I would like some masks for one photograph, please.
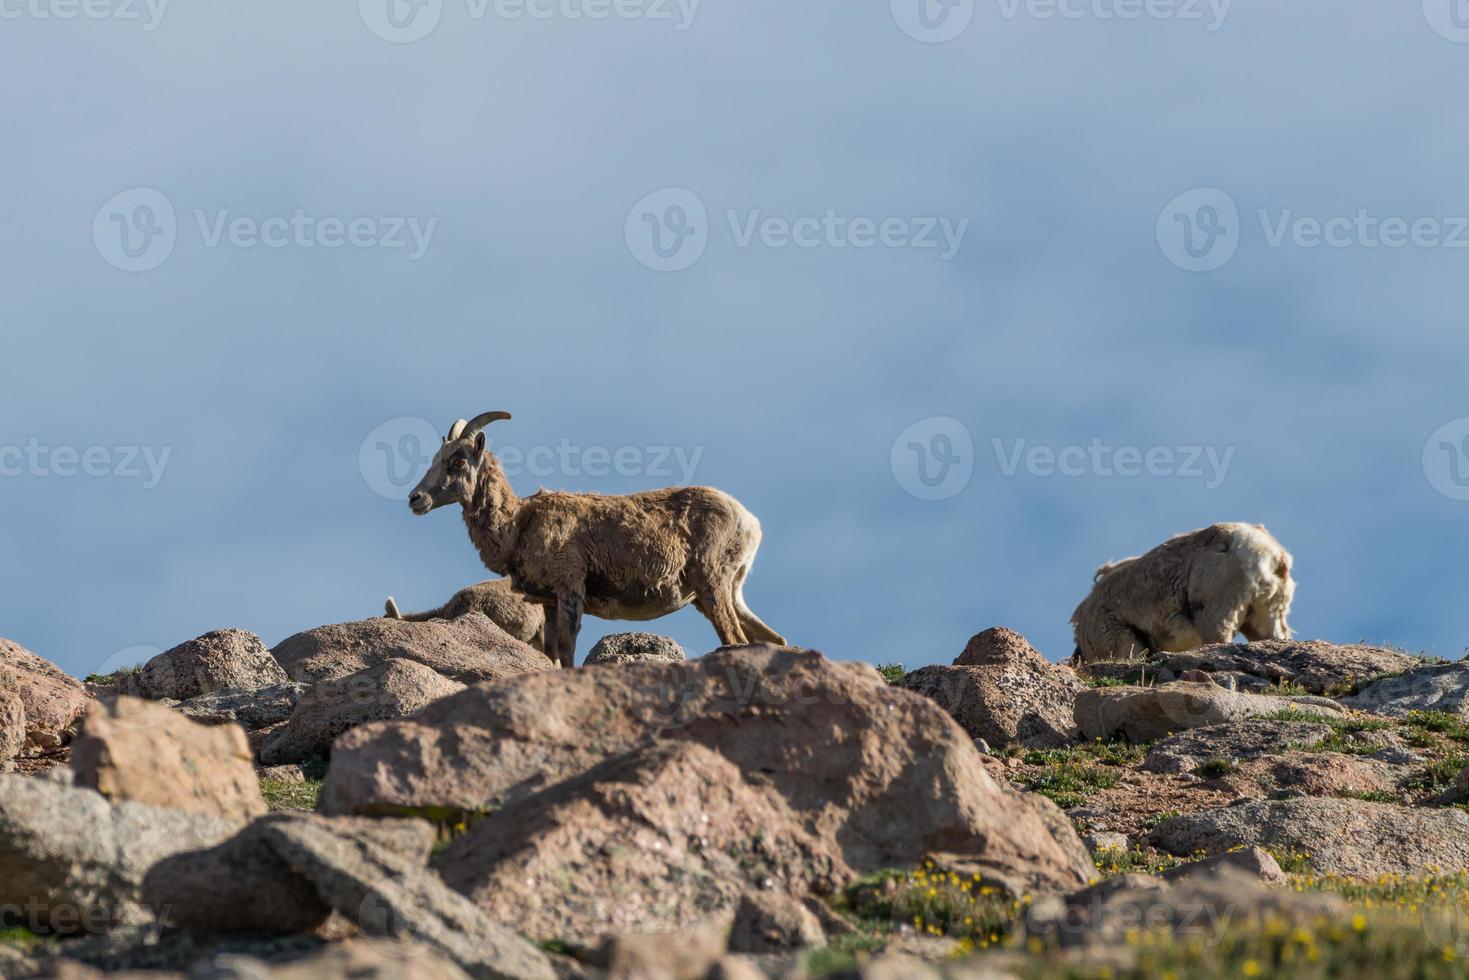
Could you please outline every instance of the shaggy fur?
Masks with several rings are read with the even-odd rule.
[[[509,577],[515,591],[546,607],[544,649],[552,661],[571,667],[583,612],[604,619],[652,620],[692,603],[710,620],[723,645],[757,642],[786,643],[748,608],[741,592],[762,536],[757,519],[729,495],[708,487],[671,488],[623,496],[542,491],[523,500],[514,493],[497,459],[487,450],[483,426],[509,414],[487,413],[468,423],[456,422],[408,503],[417,515],[458,502],[471,539],[488,569]]]
[[[1249,640],[1290,638],[1287,617],[1295,588],[1291,575],[1292,557],[1263,526],[1227,522],[1179,535],[1141,556],[1102,565],[1096,572],[1092,591],[1072,615],[1078,661],[1125,660],[1154,651],[1183,651],[1207,644],[1232,642],[1239,631]]]
[[[514,591],[508,579],[494,579],[472,585],[459,591],[443,606],[426,612],[403,614],[391,596],[386,601],[385,614],[387,618],[418,622],[436,619],[454,619],[472,612],[483,613],[508,634],[544,652],[543,631],[545,618],[542,606],[530,602]]]

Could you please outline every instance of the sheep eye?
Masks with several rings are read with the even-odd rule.
[[[465,468],[467,464],[463,458],[456,458],[451,464],[451,468],[457,470]]]

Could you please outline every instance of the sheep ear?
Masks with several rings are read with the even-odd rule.
[[[474,441],[475,452],[480,453],[484,452],[486,448],[487,440],[486,434],[484,430],[480,430],[475,433]]]

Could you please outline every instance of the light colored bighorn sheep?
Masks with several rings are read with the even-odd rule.
[[[454,619],[472,612],[481,612],[508,634],[540,650],[544,650],[543,640],[544,610],[540,605],[530,602],[514,591],[509,579],[493,579],[467,587],[459,591],[443,606],[426,612],[403,614],[392,597],[386,598],[385,613],[387,618],[418,622],[440,619]]]
[[[1176,536],[1145,554],[1100,566],[1095,574],[1093,589],[1072,615],[1078,661],[1121,660],[1157,651],[1182,651],[1213,643],[1229,643],[1241,631],[1248,640],[1291,637],[1287,617],[1296,585],[1291,576],[1292,557],[1263,526],[1226,522]]]
[[[488,569],[509,577],[515,590],[546,607],[545,653],[561,666],[572,667],[582,613],[604,618],[643,621],[664,616],[692,603],[710,620],[723,644],[786,641],[750,611],[741,592],[761,539],[760,522],[731,496],[709,487],[678,487],[622,496],[544,491],[523,499],[516,496],[498,460],[486,449],[485,425],[511,416],[503,412],[490,412],[453,425],[423,479],[409,496],[410,509],[418,515],[458,502],[471,539]]]

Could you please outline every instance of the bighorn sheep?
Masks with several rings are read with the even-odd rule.
[[[1182,651],[1206,644],[1232,642],[1238,631],[1250,640],[1291,637],[1287,617],[1296,585],[1291,576],[1292,557],[1262,525],[1223,523],[1178,535],[1145,554],[1100,566],[1095,574],[1093,589],[1072,615],[1078,661],[1119,660],[1156,651]]]
[[[508,634],[544,652],[543,636],[544,610],[540,605],[530,602],[514,591],[508,579],[493,579],[467,587],[459,591],[443,606],[427,612],[403,614],[392,597],[387,598],[385,606],[386,618],[417,622],[439,619],[454,619],[472,612],[483,613]]]
[[[678,487],[622,496],[542,491],[523,499],[516,496],[497,458],[486,449],[485,425],[511,416],[503,412],[491,412],[454,423],[420,483],[409,496],[410,509],[418,515],[458,502],[470,537],[488,569],[510,578],[513,589],[546,607],[544,641],[546,655],[564,667],[572,666],[582,613],[607,619],[652,620],[693,603],[710,621],[724,645],[761,641],[784,644],[784,639],[760,620],[745,604],[741,590],[761,540],[760,522],[731,496],[709,487]]]

